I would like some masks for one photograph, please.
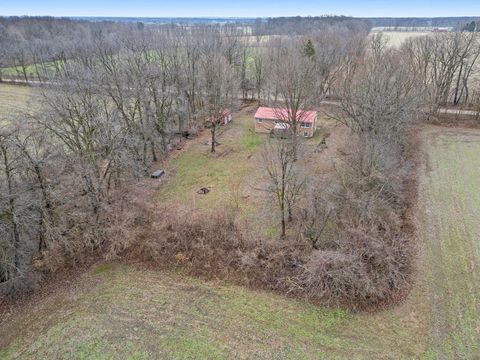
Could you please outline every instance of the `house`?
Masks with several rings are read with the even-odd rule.
[[[284,131],[290,127],[290,118],[288,109],[280,108],[259,107],[255,115],[255,131],[258,133],[274,133],[278,130],[282,129]],[[310,111],[298,110],[296,115],[297,119],[297,132],[300,136],[307,137],[313,137],[316,130],[317,114],[315,111]]]

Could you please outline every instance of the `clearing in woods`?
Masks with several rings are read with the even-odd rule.
[[[67,359],[136,359],[159,358],[198,359],[233,358],[353,358],[357,359],[398,358],[474,358],[479,355],[479,300],[480,295],[479,246],[480,225],[477,220],[480,210],[480,194],[477,190],[480,177],[480,131],[429,128],[424,131],[425,162],[420,172],[420,197],[417,211],[419,231],[418,279],[406,300],[394,308],[372,314],[356,314],[343,310],[318,307],[263,291],[254,291],[217,281],[204,281],[186,276],[180,272],[155,271],[117,264],[102,264],[81,275],[77,280],[40,299],[32,299],[14,313],[6,314],[0,321],[0,359],[62,358]],[[197,201],[196,206],[208,208],[222,198],[229,196],[229,185],[240,177],[251,177],[255,183],[263,178],[256,168],[261,147],[259,137],[251,132],[252,117],[245,111],[219,138],[219,154],[210,155],[202,137],[178,153],[171,165],[171,176],[158,196],[157,201],[193,201],[191,195],[198,187],[211,186],[212,193]],[[238,166],[232,175],[229,171],[232,163]],[[239,184],[252,192],[249,184]],[[218,160],[217,168],[209,169]]]

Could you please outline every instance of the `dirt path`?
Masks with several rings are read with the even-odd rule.
[[[430,355],[437,359],[478,359],[480,355],[480,197],[480,130],[430,127],[423,131],[425,159],[420,179],[418,228],[425,244],[427,277],[430,290],[431,318]]]

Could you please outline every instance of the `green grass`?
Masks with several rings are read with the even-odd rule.
[[[98,275],[99,274],[105,273],[110,271],[114,268],[114,264],[110,263],[105,263],[98,266],[93,269],[93,273]]]
[[[480,204],[479,180],[480,176],[480,131],[476,130],[432,130],[427,144],[428,158],[428,172],[424,181],[423,192],[427,226],[425,234],[429,244],[428,257],[430,264],[430,277],[432,284],[432,352],[435,358],[439,357],[472,359],[480,357]]]
[[[21,66],[12,66],[14,67],[2,68],[0,73],[4,76],[12,76],[19,77],[23,80],[24,75],[23,70]],[[44,68],[48,75],[53,75],[55,72],[55,63],[53,60],[52,62],[48,62],[43,65],[39,65],[39,72],[43,73]],[[28,80],[34,80],[37,78],[35,64],[28,64],[25,68],[27,74]]]
[[[254,131],[254,127],[253,122],[247,129],[249,130],[242,136],[241,141],[245,149],[249,151],[254,150],[262,144],[262,140],[261,136]]]
[[[61,293],[53,294],[44,301],[37,303],[33,308],[2,325],[0,334],[9,345],[0,350],[0,359],[27,359],[50,358],[75,359],[150,359],[163,358],[186,359],[226,359],[234,357],[258,359],[287,358],[293,359],[346,358],[371,359],[391,354],[393,358],[408,358],[418,339],[393,311],[383,315],[354,315],[343,310],[321,308],[277,295],[214,282],[205,282],[171,273],[143,270],[117,264],[100,273],[94,269],[80,278],[76,286]],[[398,321],[389,325],[380,320]]]
[[[262,175],[258,165],[260,146],[263,139],[253,131],[253,117],[246,115],[241,115],[228,125],[222,126],[217,137],[220,144],[216,149],[216,153],[211,154],[209,145],[204,145],[205,141],[210,140],[207,132],[187,151],[183,152],[170,161],[167,170],[169,177],[167,181],[160,191],[158,198],[159,202],[173,202],[186,204],[201,208],[211,208],[231,202],[232,198],[244,195],[250,191],[244,179],[254,180]],[[207,195],[198,195],[197,191],[204,186],[211,190]],[[247,202],[243,201],[243,206],[248,206]]]

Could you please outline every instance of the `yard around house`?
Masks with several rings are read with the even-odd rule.
[[[423,130],[425,160],[419,171],[419,199],[416,211],[418,234],[418,253],[416,281],[407,299],[395,307],[374,313],[354,313],[343,310],[316,306],[275,294],[243,288],[220,281],[205,281],[187,276],[180,271],[163,271],[116,263],[101,263],[76,278],[27,301],[17,310],[5,313],[0,320],[0,359],[60,358],[65,359],[213,359],[234,358],[347,359],[475,358],[479,356],[480,240],[478,180],[480,176],[480,131],[437,128]],[[208,130],[175,154],[166,166],[167,174],[154,201],[187,205],[199,210],[216,208],[236,198],[246,219],[261,231],[268,232],[255,218],[265,203],[265,194],[261,189],[267,180],[260,167],[263,137],[253,133],[253,109],[246,108],[236,115],[233,122],[221,130],[216,154],[209,153],[209,146],[203,143],[209,139]],[[327,141],[328,149],[316,158],[335,156],[335,143],[341,135],[341,129],[330,123],[324,123],[331,134]],[[0,97],[0,110],[7,104],[12,93],[7,89]],[[209,187],[211,191],[205,195],[195,193],[200,187]],[[321,137],[306,141],[312,150]]]
[[[236,114],[234,121],[226,126],[218,127],[216,153],[210,153],[210,132],[207,128],[197,139],[187,144],[187,148],[174,155],[172,159],[168,162],[166,167],[167,175],[166,183],[160,190],[157,201],[171,203],[180,203],[184,205],[190,205],[197,209],[209,209],[224,205],[241,192],[244,199],[238,199],[244,206],[251,201],[250,197],[255,193],[254,188],[258,180],[263,175],[259,168],[259,162],[261,161],[260,150],[262,142],[262,137],[254,132],[252,117],[252,107],[248,107]],[[203,187],[207,187],[211,191],[206,195],[200,195],[196,192]]]

